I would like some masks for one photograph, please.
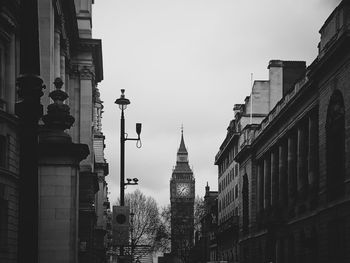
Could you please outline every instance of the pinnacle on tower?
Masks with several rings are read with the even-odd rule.
[[[181,132],[181,139],[180,146],[178,150],[178,153],[182,153],[186,154],[188,153],[184,142],[183,133],[183,127],[182,125]]]

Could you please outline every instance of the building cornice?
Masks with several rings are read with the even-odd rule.
[[[94,68],[95,68],[95,77],[96,83],[101,82],[103,79],[103,68],[102,51],[102,47],[101,40],[99,39],[85,39],[81,38],[79,41],[78,50],[84,50],[92,52]]]

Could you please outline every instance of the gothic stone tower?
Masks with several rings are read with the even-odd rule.
[[[189,165],[188,158],[188,154],[183,137],[183,132],[182,130],[180,146],[177,153],[177,161],[171,177],[170,184],[171,217],[171,251],[172,255],[182,260],[182,262],[188,262],[189,252],[193,245],[194,219],[194,209],[195,187],[195,180],[193,176],[193,173]]]

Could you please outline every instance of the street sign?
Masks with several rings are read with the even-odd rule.
[[[129,243],[129,216],[130,210],[129,206],[113,206],[113,216],[112,220],[113,232],[113,244],[116,246],[127,246]]]

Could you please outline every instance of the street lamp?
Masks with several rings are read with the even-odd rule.
[[[141,149],[141,141],[140,136],[142,124],[140,123],[136,123],[136,132],[138,136],[137,138],[129,138],[126,136],[125,129],[125,124],[124,111],[130,103],[129,99],[125,98],[124,91],[125,93],[125,89],[121,89],[121,94],[120,98],[116,99],[115,103],[119,105],[119,107],[121,110],[121,120],[120,125],[121,123],[120,138],[120,206],[124,206],[125,205],[124,200],[124,194],[125,186],[128,185],[137,185],[138,183],[138,179],[133,177],[132,181],[129,177],[127,180],[127,182],[125,182],[125,141],[130,140],[138,141],[137,142],[136,146]]]

